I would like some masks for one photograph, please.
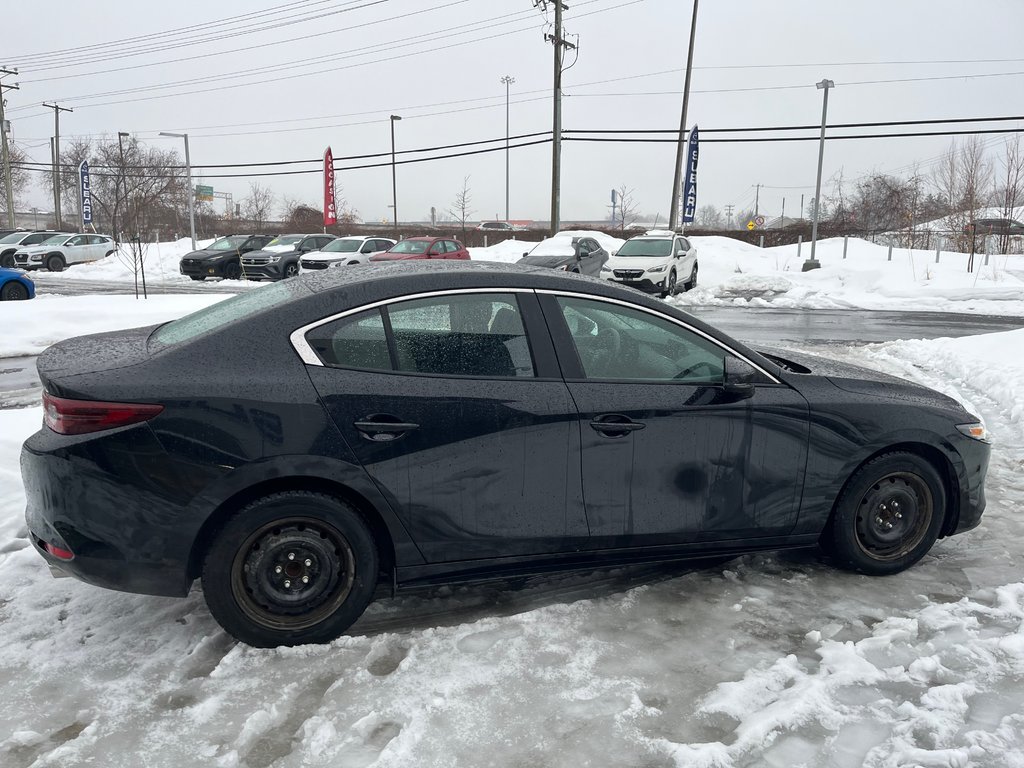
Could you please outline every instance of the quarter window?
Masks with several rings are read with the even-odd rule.
[[[669,321],[648,313],[604,302],[583,299],[560,297],[558,301],[586,378],[649,381],[673,381],[696,384],[720,384],[723,380],[725,350],[712,342]]]
[[[336,367],[378,370],[393,370],[382,316],[379,309],[373,309],[343,318],[316,328],[307,334],[307,341],[325,364]]]

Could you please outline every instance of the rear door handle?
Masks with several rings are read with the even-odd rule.
[[[418,424],[388,419],[375,415],[367,417],[363,420],[354,422],[354,427],[361,432],[364,438],[374,441],[390,441],[398,439],[408,432],[419,428]]]
[[[631,421],[627,417],[615,414],[598,416],[590,422],[590,426],[596,431],[610,437],[622,437],[632,432],[644,429],[646,425],[643,423]]]

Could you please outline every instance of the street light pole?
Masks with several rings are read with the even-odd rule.
[[[392,202],[394,226],[397,234],[398,228],[397,205],[396,169],[395,152],[395,122],[400,121],[403,117],[396,115],[390,115],[391,143],[392,188],[393,194],[393,204]]]
[[[828,95],[829,89],[835,87],[834,81],[824,79],[816,84],[816,88],[823,91],[823,106],[820,136],[816,182],[816,188],[813,211],[812,234],[810,256],[802,266],[802,272],[820,268],[820,264],[815,257],[820,205],[820,195],[827,113]]]
[[[683,169],[683,161],[686,144],[686,135],[688,100],[690,88],[698,7],[698,0],[693,0],[692,16],[686,72],[685,76],[681,116],[670,208],[669,213],[669,229],[674,231],[679,223],[678,209],[681,190]]]
[[[510,168],[509,149],[510,126],[509,115],[509,88],[511,84],[515,82],[515,78],[506,75],[501,78],[500,82],[506,85],[506,155],[505,214],[505,222],[507,223],[510,217],[509,196],[509,180]]]
[[[182,134],[167,132],[160,132],[160,136],[183,138],[184,142],[186,168],[188,191],[188,201],[190,224],[191,246],[193,251],[196,250],[196,236],[195,223],[194,200],[195,196],[192,182],[189,147],[188,134],[183,132]]]

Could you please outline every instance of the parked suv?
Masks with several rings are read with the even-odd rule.
[[[369,261],[372,263],[394,261],[438,259],[470,260],[470,254],[463,244],[455,240],[447,238],[419,237],[412,237],[399,242],[386,252],[371,255]]]
[[[307,253],[319,250],[337,238],[333,235],[323,234],[291,234],[277,237],[258,251],[250,252],[241,258],[243,276],[247,279],[256,280],[281,280],[298,274],[300,257]]]
[[[14,231],[0,231],[4,234],[0,239],[0,267],[10,268],[15,266],[14,254],[19,249],[37,245],[57,234],[53,231],[25,230],[16,230]]]
[[[676,293],[681,284],[684,291],[692,289],[696,285],[698,273],[697,250],[686,237],[668,230],[651,230],[643,234],[629,239],[617,250],[603,267],[600,276],[611,281],[631,286],[646,292],[659,294],[663,298]]]
[[[49,272],[62,272],[68,265],[98,260],[115,252],[116,245],[111,237],[88,233],[73,234],[63,233],[50,233],[50,236],[38,244],[26,247],[22,246],[14,253],[15,266],[28,270],[41,269],[45,267]]]
[[[178,271],[196,281],[201,281],[208,277],[221,277],[229,279],[239,279],[241,275],[240,258],[242,254],[261,249],[274,239],[273,235],[243,234],[234,234],[217,239],[207,247],[188,253],[180,260]]]
[[[333,240],[319,250],[304,254],[300,260],[300,272],[304,273],[344,265],[366,264],[372,254],[386,251],[397,243],[392,239],[375,236],[344,236]]]

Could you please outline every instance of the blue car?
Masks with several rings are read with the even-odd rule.
[[[35,298],[35,285],[22,271],[0,267],[0,300],[22,300]]]

